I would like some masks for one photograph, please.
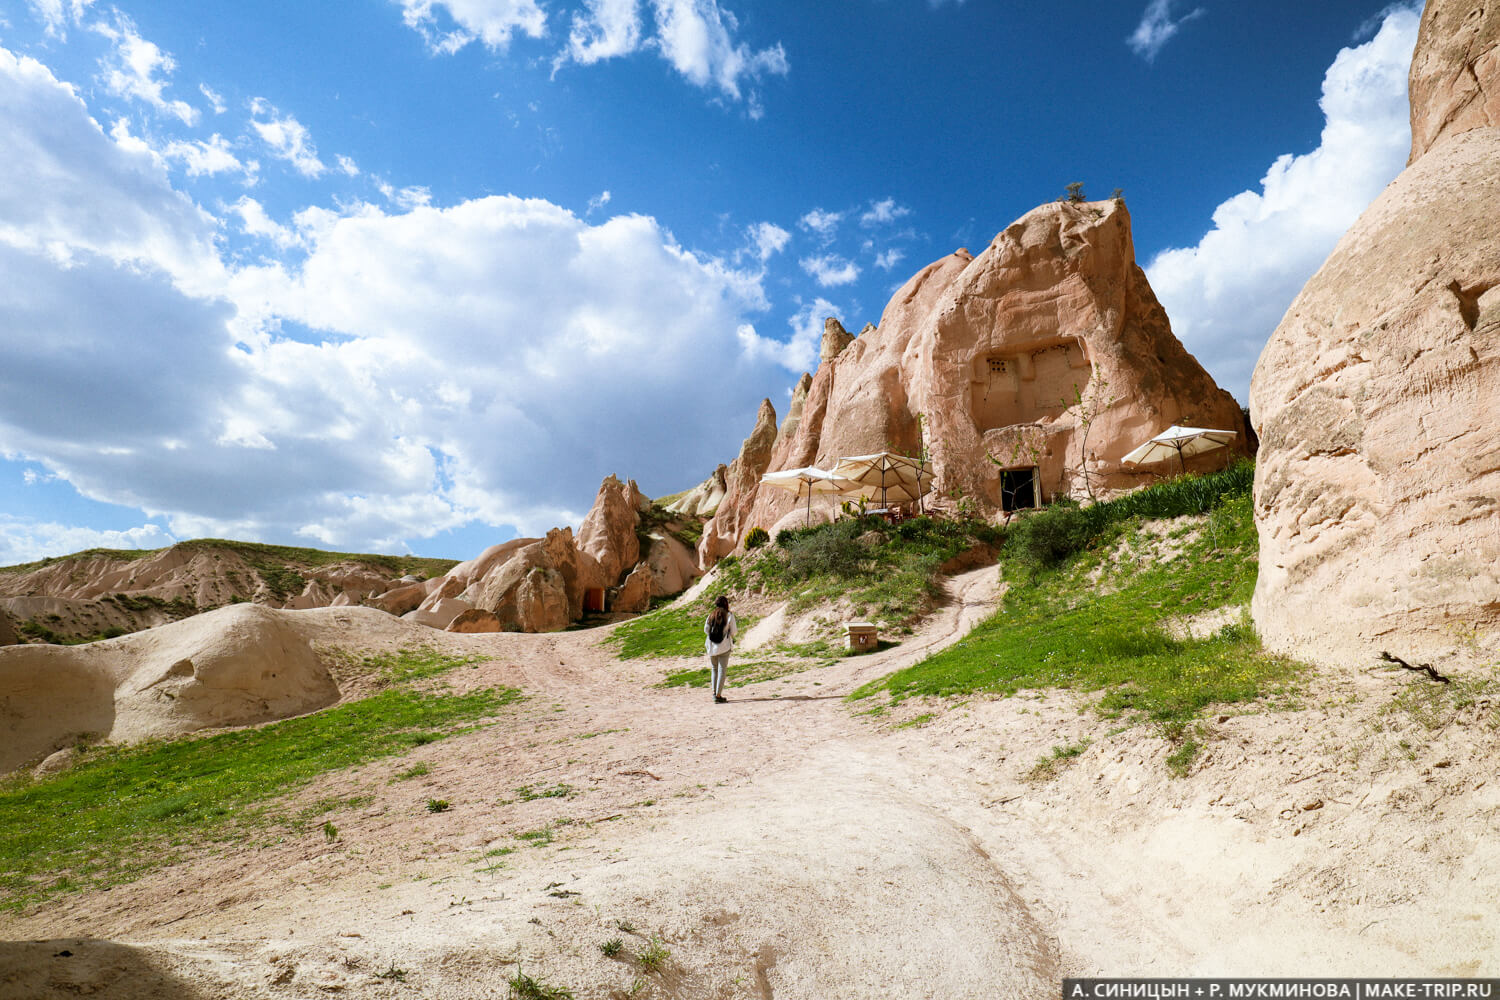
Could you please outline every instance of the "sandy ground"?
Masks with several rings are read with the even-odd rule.
[[[487,728],[325,779],[301,797],[373,795],[369,805],[332,814],[340,832],[205,855],[112,891],[73,896],[0,921],[0,998],[504,997],[517,971],[583,998],[968,998],[1057,996],[1063,975],[1500,975],[1495,709],[1485,701],[1431,718],[1393,707],[1393,694],[1424,679],[1379,671],[1315,676],[1299,710],[1238,712],[1210,719],[1207,749],[1188,778],[1170,778],[1163,760],[1172,748],[1145,727],[1119,729],[1060,693],[901,706],[876,717],[843,695],[960,637],[994,607],[996,572],[991,566],[953,579],[950,603],[898,647],[728,692],[730,703],[714,706],[704,690],[651,686],[691,661],[617,661],[596,632],[458,637],[336,609],[294,613],[299,630],[322,646],[396,648],[422,640],[494,658],[450,676],[456,686],[516,685],[529,696]],[[1089,747],[1053,778],[1037,779],[1034,766],[1053,747],[1086,742]],[[562,787],[567,794],[527,800],[517,790]],[[411,780],[395,777],[421,760],[431,773]],[[448,799],[449,811],[427,812],[430,798]],[[642,962],[656,944],[666,958]]]

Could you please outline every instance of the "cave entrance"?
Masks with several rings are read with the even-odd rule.
[[[601,613],[605,611],[605,588],[592,587],[584,589],[583,600],[583,609],[584,613],[593,612]]]
[[[1039,491],[1037,487],[1038,479],[1038,471],[1034,466],[1030,468],[1002,470],[1000,482],[1002,510],[1007,513],[1022,509],[1038,507]]]

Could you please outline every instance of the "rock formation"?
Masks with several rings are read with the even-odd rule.
[[[1456,135],[1475,128],[1500,127],[1500,90],[1495,84],[1500,78],[1500,10],[1481,2],[1455,2],[1436,0],[1426,5],[1409,76],[1412,146],[1408,166],[1414,163],[1445,136]]]
[[[847,332],[836,318],[829,317],[825,321],[825,326],[820,348],[820,364],[828,362],[836,358],[848,346],[855,340],[854,335]]]
[[[744,440],[739,454],[727,467],[725,500],[721,502],[714,517],[705,525],[698,549],[698,564],[707,567],[735,548],[750,525],[745,521],[760,479],[769,467],[778,432],[775,409],[767,398],[762,401],[750,436]]]
[[[0,773],[40,759],[84,737],[129,742],[190,732],[205,728],[244,725],[292,716],[330,705],[339,698],[339,689],[309,643],[290,626],[284,613],[245,602],[143,632],[82,646],[24,645],[0,648]]]
[[[1253,604],[1254,618],[1269,648],[1324,662],[1369,663],[1383,648],[1410,661],[1472,650],[1500,639],[1500,130],[1494,110],[1500,91],[1500,6],[1478,0],[1430,0],[1425,11],[1411,75],[1413,162],[1361,216],[1291,306],[1260,357],[1252,383],[1250,406],[1262,441],[1256,479],[1256,514],[1260,537],[1260,572]]]
[[[197,539],[155,551],[120,553],[95,550],[0,572],[0,609],[18,622],[31,621],[66,640],[153,627],[229,603],[252,602],[270,607],[301,609],[374,603],[397,615],[415,607],[424,599],[426,582],[403,573],[394,557],[345,555],[328,562],[328,553],[312,550]],[[440,574],[452,563],[444,560],[410,560]]]
[[[1128,211],[1122,201],[1043,204],[1008,227],[976,258],[962,249],[918,271],[891,299],[878,324],[848,344],[841,325],[831,321],[825,330],[824,359],[808,387],[795,430],[781,437],[760,471],[833,464],[840,457],[886,450],[915,455],[925,446],[934,465],[938,493],[966,497],[986,513],[1013,505],[1022,479],[1042,498],[1123,489],[1176,469],[1124,469],[1119,461],[1127,451],[1175,423],[1246,431],[1240,408],[1180,345],[1135,258]],[[733,480],[698,550],[705,566],[733,550],[750,527],[775,525],[797,502],[789,492],[758,489],[759,473]],[[1223,452],[1203,456],[1196,467],[1214,467],[1229,457]]]
[[[700,517],[710,517],[715,513],[726,492],[727,465],[720,464],[703,482],[680,496],[665,508],[667,512]]]
[[[602,569],[606,586],[615,586],[624,574],[640,560],[642,554],[636,532],[642,509],[650,509],[650,500],[640,492],[633,479],[622,485],[616,476],[608,475],[602,483],[592,507],[581,523],[577,538],[578,549],[593,557]]]

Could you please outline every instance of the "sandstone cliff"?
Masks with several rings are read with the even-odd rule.
[[[840,456],[887,450],[916,455],[924,446],[935,467],[937,494],[966,497],[986,513],[1007,507],[1002,470],[1034,471],[1041,498],[1129,488],[1169,469],[1123,469],[1119,461],[1130,449],[1174,423],[1246,432],[1240,408],[1180,345],[1135,258],[1129,215],[1122,201],[1044,204],[1007,227],[977,258],[962,249],[919,270],[891,299],[878,324],[851,341],[835,321],[825,330],[823,360],[807,387],[796,425],[774,440],[772,454],[760,466],[758,448],[736,460],[762,471],[835,463]],[[733,550],[749,527],[775,525],[797,502],[788,492],[758,489],[758,474],[731,482],[699,549],[705,565]],[[1222,464],[1223,452],[1202,458],[1200,466]]]
[[[1410,660],[1478,649],[1500,637],[1500,132],[1493,109],[1500,83],[1495,44],[1500,32],[1500,6],[1475,0],[1432,0],[1426,8],[1411,75],[1413,162],[1356,222],[1290,307],[1262,354],[1252,382],[1251,407],[1262,442],[1256,482],[1256,512],[1261,541],[1260,574],[1252,606],[1257,624],[1269,647],[1315,661],[1367,663],[1384,648]]]

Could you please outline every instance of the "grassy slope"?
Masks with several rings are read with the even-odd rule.
[[[753,551],[743,558],[729,557],[719,563],[717,580],[692,606],[663,608],[618,627],[606,641],[616,643],[620,659],[698,655],[703,652],[703,620],[717,594],[738,595],[754,590],[773,598],[788,600],[794,614],[828,601],[847,597],[853,614],[891,622],[899,631],[928,610],[941,587],[940,565],[977,544],[997,544],[1000,535],[982,523],[945,521],[919,518],[894,526],[876,518],[863,518],[785,532],[776,543]],[[742,633],[754,624],[754,617],[738,616]]]
[[[1193,719],[1209,704],[1244,702],[1286,690],[1301,669],[1295,662],[1263,652],[1247,620],[1235,620],[1207,639],[1174,639],[1165,628],[1169,621],[1248,603],[1255,584],[1257,548],[1246,469],[1227,479],[1211,477],[1167,485],[1180,494],[1178,508],[1213,505],[1198,534],[1175,560],[1158,561],[1145,554],[1151,544],[1141,532],[1139,509],[1152,509],[1152,497],[1133,500],[1119,521],[1108,511],[1062,513],[1055,523],[1012,535],[1004,564],[1010,587],[999,611],[955,646],[856,691],[851,697],[865,698],[883,691],[895,702],[911,696],[955,696],[977,691],[1002,693],[1054,687],[1101,693],[1096,703],[1104,714],[1141,716],[1167,724]]]
[[[128,747],[83,750],[82,760],[70,770],[42,781],[21,777],[0,788],[0,909],[22,909],[64,892],[124,883],[215,843],[300,829],[312,817],[290,813],[282,800],[323,773],[367,763],[460,733],[522,696],[513,688],[485,689],[461,695],[416,689],[411,684],[473,661],[443,657],[428,650],[411,650],[392,656],[368,659],[365,664],[394,686],[374,696],[309,715],[249,729]],[[322,803],[328,812],[350,802]]]

